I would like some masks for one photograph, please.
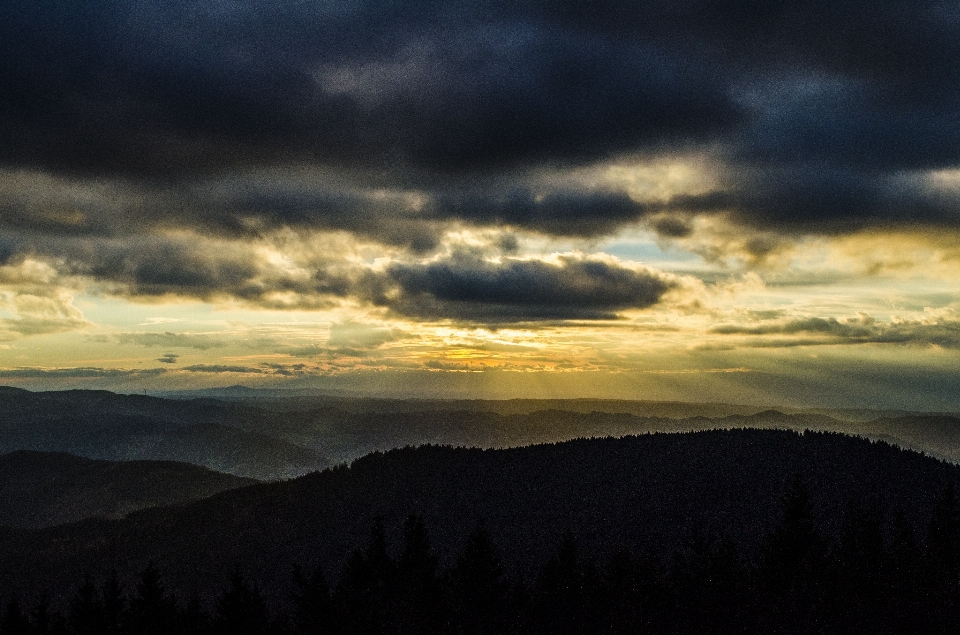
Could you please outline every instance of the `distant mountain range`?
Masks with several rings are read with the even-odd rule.
[[[212,401],[178,401],[138,395],[119,395],[104,391],[31,392],[3,387],[0,391],[0,454],[20,450],[64,452],[84,457],[119,461],[146,460],[169,460],[190,463],[233,475],[265,480],[294,477],[329,466],[332,461],[317,451],[289,443],[275,436],[258,432],[255,428],[268,427],[270,415],[253,408]]]
[[[900,517],[923,531],[936,499],[947,484],[960,485],[960,468],[920,454],[839,434],[764,430],[733,430],[574,441],[505,450],[458,449],[427,446],[373,454],[341,467],[289,481],[245,487],[175,507],[142,510],[117,521],[92,520],[38,530],[0,530],[0,588],[32,598],[44,587],[62,600],[87,573],[99,580],[115,569],[128,588],[148,561],[158,563],[166,580],[180,597],[217,594],[230,571],[238,569],[274,599],[290,593],[290,569],[295,562],[309,571],[317,565],[336,577],[353,548],[366,542],[374,517],[382,516],[393,552],[397,549],[398,530],[409,513],[423,516],[441,561],[448,563],[480,520],[484,521],[511,571],[538,567],[565,531],[571,531],[586,551],[603,558],[622,546],[641,554],[646,548],[668,553],[683,546],[698,529],[733,537],[748,550],[777,522],[781,498],[791,479],[799,476],[809,489],[819,523],[827,532],[837,533],[852,500],[877,507],[888,524]]]
[[[23,450],[66,452],[84,457],[114,460],[170,460],[188,462],[222,472],[264,480],[291,478],[356,459],[371,452],[427,444],[488,448],[516,447],[581,438],[718,429],[747,428],[832,431],[882,440],[953,462],[960,462],[960,418],[951,414],[925,414],[861,410],[776,411],[741,405],[605,400],[525,400],[483,401],[398,400],[308,395],[282,397],[282,391],[260,391],[239,387],[218,390],[229,397],[207,397],[185,400],[95,391],[36,392],[0,387],[0,453]]]
[[[63,453],[21,451],[0,456],[0,526],[34,528],[63,524],[93,517],[119,518],[139,509],[175,504],[207,497],[222,491],[256,483],[258,481],[219,473],[190,464],[167,461],[115,462],[82,458]]]

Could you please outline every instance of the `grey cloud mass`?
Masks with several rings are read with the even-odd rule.
[[[450,258],[424,264],[394,264],[386,271],[396,286],[388,286],[385,293],[372,300],[402,314],[421,317],[451,317],[466,321],[486,322],[567,319],[613,319],[622,309],[645,308],[658,303],[666,292],[679,285],[676,279],[652,269],[633,269],[605,261],[575,256],[561,256],[556,263],[534,260],[505,259],[500,262],[487,261],[469,254],[456,254]]]
[[[108,0],[47,3],[12,0],[0,5],[0,163],[6,180],[36,174],[73,184],[51,198],[50,190],[0,189],[0,225],[16,236],[4,242],[0,255],[25,252],[37,235],[111,235],[179,226],[239,235],[265,225],[342,229],[421,252],[436,246],[439,223],[499,224],[564,235],[599,235],[657,212],[730,213],[742,223],[793,232],[833,232],[888,225],[960,226],[960,192],[928,187],[926,171],[960,168],[960,14],[957,3],[937,0],[818,1],[726,0],[555,2],[252,2]],[[710,193],[639,205],[623,193],[536,187],[529,176],[538,170],[580,166],[625,156],[653,156],[709,149],[724,165],[725,180]],[[309,166],[327,174],[306,184],[271,189],[252,184],[251,175],[282,166]],[[153,266],[140,282],[146,289],[185,275],[199,286],[210,272],[196,262],[180,273]],[[421,203],[370,195],[385,190],[417,193]],[[668,236],[685,229],[661,225]]]
[[[138,332],[136,333],[122,333],[115,336],[118,343],[125,344],[134,344],[149,347],[180,348],[190,348],[200,350],[206,350],[226,346],[226,341],[209,335],[166,332],[161,333],[153,332]],[[177,357],[177,355],[167,354],[164,357]]]
[[[743,243],[718,239],[716,250],[740,250],[749,264],[770,261],[793,236],[889,228],[960,229],[960,7],[956,0],[854,0],[843,2],[760,0],[442,1],[227,2],[119,0],[44,2],[13,0],[0,3],[0,262],[11,271],[35,261],[46,267],[35,284],[63,284],[72,292],[153,300],[168,296],[282,309],[365,307],[387,315],[478,324],[610,319],[660,303],[681,282],[662,272],[569,253],[549,260],[522,258],[521,242],[577,248],[639,223],[719,263],[704,232],[721,223]],[[881,324],[813,318],[771,324],[718,326],[713,333],[773,341],[920,343],[957,348],[954,322]],[[66,296],[57,300],[12,299],[0,326],[0,340],[80,329],[88,322]],[[324,350],[367,353],[407,334],[344,321],[333,326]],[[117,342],[168,350],[209,350],[225,344],[214,336],[127,332]],[[613,179],[610,168],[665,164],[695,156],[706,168],[676,186],[659,176]],[[449,244],[460,231],[502,243],[482,258]],[[220,365],[185,367],[186,372],[280,372]],[[354,254],[310,242],[320,234],[334,244]],[[179,358],[169,352],[157,360],[172,366]]]
[[[871,343],[934,346],[949,349],[960,349],[960,320],[955,317],[944,317],[922,321],[914,320],[897,320],[882,322],[868,316],[845,319],[809,317],[750,326],[727,324],[714,327],[711,332],[727,335],[761,336],[746,345],[756,347],[781,347]],[[787,338],[776,336],[792,336]]]

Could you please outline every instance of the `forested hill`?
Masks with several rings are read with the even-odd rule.
[[[830,433],[798,433],[787,431],[733,430],[588,440],[505,450],[456,449],[444,447],[409,448],[366,456],[350,465],[284,482],[252,486],[179,507],[141,511],[119,521],[92,521],[41,530],[0,532],[0,588],[28,598],[46,588],[54,599],[72,591],[85,574],[99,580],[115,569],[127,584],[152,560],[180,597],[217,595],[231,570],[239,570],[273,598],[288,597],[291,565],[300,564],[306,572],[318,565],[336,577],[353,549],[366,541],[373,519],[381,515],[394,549],[404,519],[411,514],[422,515],[442,563],[448,563],[482,519],[511,571],[538,568],[564,532],[569,530],[586,552],[602,557],[621,547],[640,553],[650,548],[667,554],[682,547],[696,529],[729,537],[748,553],[777,521],[787,484],[798,476],[810,492],[815,516],[825,533],[836,535],[851,502],[881,509],[888,526],[897,518],[907,519],[924,532],[937,496],[960,477],[958,467],[884,444]]]
[[[142,461],[120,462],[88,459],[67,454],[29,451],[18,451],[0,456],[0,526],[37,527],[57,525],[92,517],[119,518],[135,510],[205,498],[219,492],[252,484],[258,481],[215,472],[192,464],[169,461]]]

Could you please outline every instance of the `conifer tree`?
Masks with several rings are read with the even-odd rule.
[[[105,629],[104,611],[102,601],[95,585],[88,575],[74,594],[69,607],[68,625],[70,632],[74,635],[102,635]]]
[[[0,623],[0,635],[31,635],[31,625],[20,604],[17,598],[14,596],[6,603]]]
[[[217,602],[212,631],[216,635],[269,635],[271,628],[270,616],[264,599],[257,586],[248,584],[240,572],[236,569],[230,576],[229,586]]]
[[[104,582],[101,592],[101,600],[103,612],[102,625],[104,635],[121,635],[126,617],[127,602],[123,592],[117,572],[113,570]]]
[[[446,620],[442,610],[445,604],[441,595],[441,586],[437,576],[437,559],[432,552],[428,533],[422,518],[416,515],[410,515],[404,525],[404,546],[396,566],[396,590],[395,595],[398,629],[400,633],[425,634],[439,631]]]
[[[296,590],[293,597],[293,624],[294,632],[298,635],[324,635],[334,632],[334,615],[330,589],[320,567],[316,568],[311,576],[307,577],[303,572],[299,565],[295,565],[293,571],[293,577]]]
[[[130,599],[128,622],[129,632],[133,635],[164,635],[172,629],[176,622],[176,601],[168,592],[161,576],[160,572],[155,563],[151,562],[140,572],[135,595]]]
[[[457,632],[467,635],[484,635],[504,632],[508,617],[509,583],[505,578],[501,560],[483,523],[479,523],[468,539],[463,551],[458,558],[451,575],[453,602]]]
[[[369,543],[364,550],[357,549],[351,555],[341,575],[336,594],[336,603],[345,633],[360,635],[376,635],[389,632],[393,628],[394,620],[391,610],[396,564],[387,552],[385,535],[382,517],[377,517],[374,522]]]

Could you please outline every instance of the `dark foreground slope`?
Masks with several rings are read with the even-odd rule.
[[[223,491],[253,484],[258,481],[216,472],[190,464],[167,461],[145,461],[117,462],[87,459],[67,454],[26,451],[17,451],[0,457],[0,526],[19,527],[42,527],[74,522],[88,517],[119,518],[135,510],[184,502],[204,498]]]
[[[92,521],[41,530],[0,532],[0,587],[30,597],[46,587],[55,597],[70,592],[85,573],[101,579],[114,568],[127,584],[152,560],[181,597],[217,595],[230,570],[239,569],[272,597],[283,597],[290,591],[290,568],[295,562],[309,571],[318,564],[335,576],[353,548],[366,541],[374,517],[383,516],[385,528],[399,528],[409,513],[422,515],[443,564],[459,551],[476,523],[483,519],[511,570],[530,570],[541,563],[565,530],[571,531],[585,551],[602,557],[623,546],[639,553],[650,547],[670,554],[698,528],[733,537],[746,549],[751,550],[776,521],[786,484],[798,474],[811,492],[814,510],[825,531],[835,533],[851,500],[879,504],[887,518],[903,517],[925,527],[935,499],[947,483],[958,483],[959,468],[907,451],[838,434],[737,430],[577,441],[509,450],[484,450],[425,447],[371,455],[342,468],[309,475],[293,481],[252,486],[179,507],[140,511],[120,521]]]

